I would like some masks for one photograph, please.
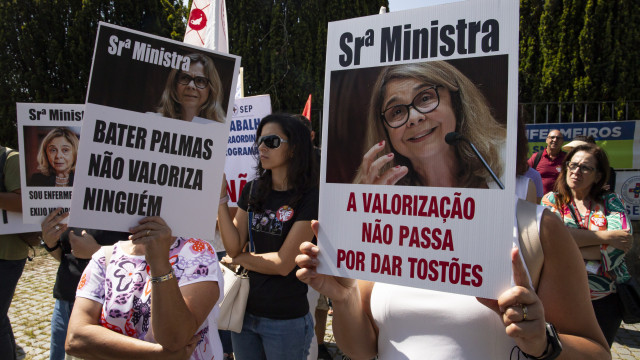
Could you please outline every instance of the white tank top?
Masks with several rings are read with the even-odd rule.
[[[371,309],[374,320],[379,329],[378,344],[379,359],[384,360],[423,359],[436,360],[467,359],[480,360],[509,359],[511,352],[516,343],[506,335],[504,325],[497,314],[478,302],[475,297],[380,283],[375,283],[371,296]],[[537,219],[539,224],[544,207],[537,207]]]

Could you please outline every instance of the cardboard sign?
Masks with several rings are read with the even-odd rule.
[[[46,216],[59,207],[68,212],[71,206],[72,188],[76,175],[76,163],[82,122],[84,115],[84,105],[64,104],[16,103],[19,141],[21,145],[21,158],[20,167],[23,211],[22,215],[24,223],[40,225]]]
[[[257,147],[254,146],[256,139],[256,132],[261,120],[266,116],[271,113],[270,95],[261,95],[252,97],[242,98],[235,99],[226,155],[225,170],[227,185],[227,192],[230,198],[229,202],[229,206],[235,207],[245,184],[255,177],[258,152]]]
[[[319,221],[320,273],[484,297],[495,298],[510,286],[511,267],[509,254],[513,244],[518,61],[518,3],[502,1],[468,1],[329,23],[325,81],[323,134]],[[501,190],[472,150],[476,147],[506,189]]]
[[[231,117],[232,100],[231,95],[236,85],[239,61],[237,56],[217,52],[107,24],[101,23],[98,31],[78,156],[69,224],[73,226],[120,231],[126,231],[145,216],[161,216],[171,228],[173,235],[213,239],[229,125],[225,120]]]

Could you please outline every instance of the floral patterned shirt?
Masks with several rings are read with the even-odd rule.
[[[601,200],[601,204],[594,204],[588,214],[578,214],[571,203],[561,208],[560,212],[556,207],[556,200],[554,192],[549,192],[543,198],[540,204],[544,205],[561,218],[566,226],[572,228],[582,228],[575,219],[583,219],[587,229],[593,231],[620,230],[633,231],[626,213],[625,206],[619,196],[614,193],[605,194]],[[627,281],[630,277],[624,257],[625,253],[621,250],[606,244],[600,244],[601,261],[585,261],[592,300],[600,299],[616,291],[615,284]]]
[[[119,243],[115,243],[109,265],[105,267],[105,256],[104,249],[97,251],[84,271],[78,286],[76,296],[86,298],[102,304],[100,324],[116,332],[145,341],[155,342],[151,328],[151,288],[149,268],[143,255],[130,255],[123,252]],[[219,283],[219,302],[223,296],[223,279],[218,265],[215,251],[211,245],[199,239],[187,239],[178,237],[170,249],[170,262],[180,287],[203,281],[214,281]],[[217,330],[218,307],[217,303],[197,332],[201,337],[191,359],[222,359],[222,349]]]

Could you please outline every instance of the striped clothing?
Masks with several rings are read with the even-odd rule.
[[[624,257],[624,251],[602,243],[600,247],[601,257],[600,261],[585,261],[585,266],[588,271],[588,279],[592,300],[600,299],[616,291],[616,283],[626,282],[630,277]],[[592,207],[589,214],[581,214],[586,220],[588,230],[595,231],[618,230],[625,230],[631,233],[632,229],[622,200],[614,192],[603,195],[602,204],[597,204]],[[554,192],[550,192],[543,197],[541,204],[547,207],[561,218],[567,227],[574,228],[581,228],[570,212],[578,213],[571,203],[563,207],[560,212],[555,206],[556,201]]]

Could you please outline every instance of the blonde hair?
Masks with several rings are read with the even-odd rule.
[[[382,104],[386,95],[386,87],[390,81],[398,79],[414,79],[427,84],[444,86],[450,93],[452,106],[456,119],[456,131],[474,144],[498,177],[502,175],[503,168],[500,153],[505,140],[505,129],[493,116],[485,98],[472,82],[455,67],[443,61],[428,62],[398,65],[386,67],[379,75],[374,87],[369,106],[363,154],[382,139],[386,139],[384,149],[379,154],[395,153],[394,160],[384,166],[381,172],[397,165],[407,166],[410,172],[398,181],[397,185],[416,185],[429,186],[422,183],[409,160],[394,149],[391,143],[386,129],[381,118]],[[483,187],[487,182],[488,174],[469,146],[460,145],[453,147],[459,166],[456,178],[460,187]],[[359,167],[354,183],[362,183],[366,169]]]
[[[198,112],[198,116],[211,120],[223,123],[225,122],[226,112],[222,109],[223,95],[223,90],[219,75],[211,58],[201,54],[190,54],[185,56],[190,58],[190,64],[201,63],[204,68],[204,72],[209,81],[209,92],[207,100],[201,107]],[[157,111],[166,117],[181,119],[181,106],[178,100],[177,85],[178,74],[183,70],[173,69],[168,76],[164,90]]]
[[[74,162],[71,171],[75,171],[76,160],[79,141],[75,133],[69,129],[60,127],[52,130],[44,137],[40,144],[37,156],[37,164],[38,162],[37,170],[41,172],[43,175],[48,176],[55,173],[54,169],[49,162],[46,150],[52,140],[59,137],[63,137],[72,145]]]

